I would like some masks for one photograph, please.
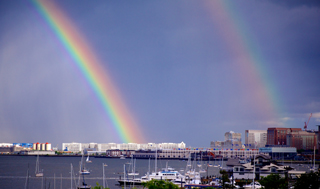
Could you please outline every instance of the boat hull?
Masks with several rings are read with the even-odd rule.
[[[43,177],[43,173],[36,173],[36,175],[34,176],[39,177]]]
[[[142,181],[127,180],[118,180],[119,184],[122,185],[127,184],[125,185],[130,185],[134,184],[137,185],[141,185],[142,183]]]

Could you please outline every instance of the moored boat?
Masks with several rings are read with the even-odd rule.
[[[38,153],[36,162],[35,175],[37,177],[43,177],[43,170],[40,171],[39,162],[39,155]]]

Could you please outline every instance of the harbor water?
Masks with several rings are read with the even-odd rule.
[[[79,162],[81,161],[81,157],[60,157],[40,156],[40,170],[43,169],[44,175],[43,177],[35,177],[36,156],[0,156],[0,188],[18,188],[39,189],[43,188],[58,189],[64,189],[71,188],[71,163],[73,168],[73,183],[72,181],[73,188],[75,188],[79,178]],[[126,170],[131,169],[131,158],[124,159],[114,158],[98,158],[90,157],[93,163],[86,163],[85,166],[90,172],[90,174],[84,176],[85,182],[89,185],[96,186],[97,181],[100,185],[103,185],[103,164],[107,164],[104,168],[105,176],[106,180],[105,185],[112,189],[119,189],[123,186],[119,186],[117,181],[121,176],[123,179],[124,166]],[[170,167],[174,168],[182,174],[184,174],[184,170],[186,169],[187,161],[177,160],[165,160],[157,159],[157,169],[158,171],[166,167],[166,163]],[[139,173],[138,177],[142,177],[148,172],[149,166],[149,159],[136,159],[135,171]],[[207,173],[200,174],[201,176],[214,175],[219,175],[219,169],[214,167],[209,167]],[[155,161],[150,159],[150,171],[155,171]],[[217,162],[211,161],[211,164],[222,164],[218,160]],[[203,164],[207,164],[209,162],[203,162]],[[81,175],[81,182],[83,178]],[[28,180],[27,175],[29,175]]]

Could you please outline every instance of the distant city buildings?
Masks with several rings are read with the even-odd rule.
[[[51,144],[49,143],[0,143],[0,153],[5,153],[3,154],[10,153],[19,153],[24,154],[21,152],[34,151],[51,151]],[[48,154],[47,152],[46,154]]]
[[[286,135],[290,133],[301,131],[302,131],[301,128],[268,128],[267,133],[267,145],[287,145],[287,139]]]
[[[296,132],[288,133],[286,136],[287,145],[291,147],[295,147],[298,149],[309,150],[313,150],[315,146],[316,150],[318,147],[317,145],[318,135],[315,133],[304,131],[300,131]]]
[[[319,144],[318,141],[318,135],[319,131],[304,131],[303,132],[301,128],[268,128],[267,133],[267,145],[270,146],[280,146],[295,147],[298,149],[309,150],[313,150],[315,146],[316,150],[317,149]]]
[[[245,130],[245,144],[244,144],[246,148],[258,148],[265,147],[265,146],[267,142],[267,130]]]
[[[241,135],[241,133],[236,133],[232,131],[225,133],[225,141],[211,141],[210,146],[212,148],[223,148],[234,149],[238,149],[242,148]]]

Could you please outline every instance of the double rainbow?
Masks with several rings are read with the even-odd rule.
[[[234,65],[238,75],[240,76],[247,87],[246,90],[251,92],[249,97],[256,107],[258,107],[261,113],[264,117],[268,117],[269,120],[279,120],[280,105],[279,94],[277,94],[273,80],[268,73],[267,67],[263,57],[259,51],[257,44],[254,40],[254,35],[250,35],[250,31],[245,23],[241,18],[244,18],[239,13],[239,12],[234,5],[237,2],[220,0],[213,0],[211,1],[205,1],[204,6],[212,20],[214,25],[226,46],[231,56],[236,60]]]
[[[109,117],[113,125],[113,126],[122,142],[126,143],[133,142],[144,142],[143,136],[139,128],[133,118],[124,104],[105,69],[101,66],[102,64],[89,46],[85,39],[76,28],[74,24],[65,15],[62,10],[51,1],[47,0],[35,0],[34,4],[44,20],[48,24],[72,59],[83,75],[102,104],[103,108]]]

